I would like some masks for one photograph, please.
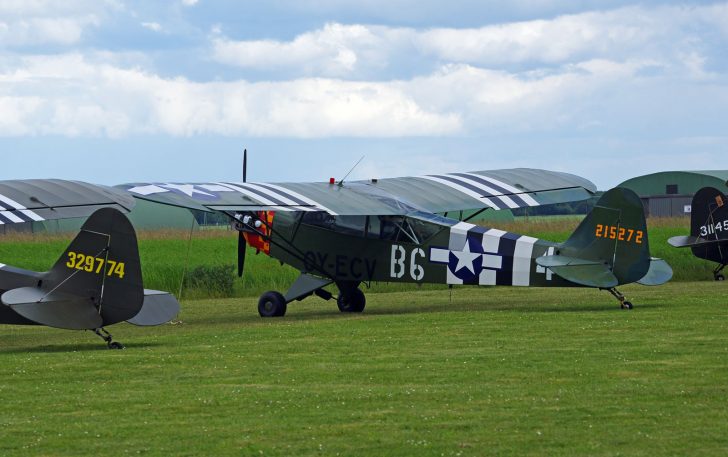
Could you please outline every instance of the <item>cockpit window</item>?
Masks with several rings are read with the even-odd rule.
[[[445,227],[441,225],[418,219],[409,218],[402,216],[332,216],[326,213],[310,212],[303,215],[303,223],[349,235],[399,242],[403,242],[420,244],[426,241]]]

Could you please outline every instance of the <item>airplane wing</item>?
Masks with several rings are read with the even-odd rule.
[[[137,183],[118,186],[140,199],[196,210],[234,212],[267,210],[274,211],[323,211],[333,215],[351,216],[360,215],[377,215],[404,216],[416,213],[442,213],[486,209],[515,209],[589,199],[596,191],[594,184],[583,178],[567,173],[533,169],[502,170],[447,174],[348,182],[343,184],[315,183],[238,183],[222,182],[189,184],[169,183]]]
[[[113,207],[124,212],[129,212],[135,203],[134,198],[119,189],[75,181],[53,180],[9,180],[0,182],[0,225],[81,217],[89,216],[98,209],[102,207]]]

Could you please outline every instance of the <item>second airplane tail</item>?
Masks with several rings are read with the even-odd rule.
[[[567,280],[582,285],[607,289],[611,289],[619,285],[638,282],[647,285],[663,284],[672,278],[672,270],[666,262],[650,257],[649,238],[643,205],[639,197],[631,190],[624,188],[615,188],[605,193],[568,240],[559,247],[556,255],[539,258],[537,262]]]

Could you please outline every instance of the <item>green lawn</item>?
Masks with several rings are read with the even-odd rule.
[[[616,301],[604,291],[560,289],[460,288],[450,291],[415,291],[370,295],[367,311],[361,316],[340,315],[333,304],[314,299],[291,305],[286,319],[258,319],[253,298],[184,302],[181,324],[143,330],[122,324],[109,330],[129,348],[110,352],[93,334],[38,328],[0,327],[0,456],[244,455],[445,456],[515,455],[664,456],[680,455],[728,455],[728,286],[724,283],[670,283],[659,288],[625,287],[625,291],[637,307],[633,312],[621,311]]]

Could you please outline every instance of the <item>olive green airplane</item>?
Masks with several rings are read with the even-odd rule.
[[[71,218],[88,217],[78,235],[48,272],[34,272],[0,263],[0,324],[19,325],[38,325],[70,330],[91,330],[103,339],[110,349],[123,349],[123,345],[113,339],[105,327],[125,321],[138,326],[154,326],[168,322],[178,314],[180,307],[175,297],[165,292],[144,289],[136,235],[131,223],[124,214],[134,206],[135,200],[117,189],[74,181],[52,180],[18,180],[14,181],[0,181],[0,228],[7,233],[7,227],[19,224]],[[0,258],[4,254],[0,236]]]
[[[678,248],[691,248],[693,255],[699,258],[718,263],[713,273],[715,281],[725,281],[725,276],[722,272],[728,263],[728,197],[719,190],[711,187],[707,187],[698,191],[692,200],[691,215],[691,235],[674,237],[668,240],[671,245]]]
[[[248,183],[245,175],[242,183],[219,182],[187,184],[171,183],[138,183],[119,186],[140,199],[201,211],[225,213],[239,233],[239,275],[244,269],[246,244],[300,271],[300,276],[285,294],[268,291],[259,300],[259,312],[262,317],[285,316],[288,304],[315,295],[327,300],[334,296],[324,288],[334,283],[339,290],[338,307],[343,312],[363,312],[367,301],[359,286],[372,282],[428,283],[454,285],[565,287],[591,287],[610,291],[626,309],[633,306],[616,287],[635,282],[655,286],[671,280],[672,271],[665,261],[651,258],[646,223],[641,201],[632,191],[617,188],[607,192],[566,243],[554,243],[469,223],[474,216],[485,211],[533,207],[589,199],[597,190],[591,182],[571,174],[533,169],[511,169],[349,182],[309,183]],[[475,214],[466,219],[463,212],[476,210]]]

